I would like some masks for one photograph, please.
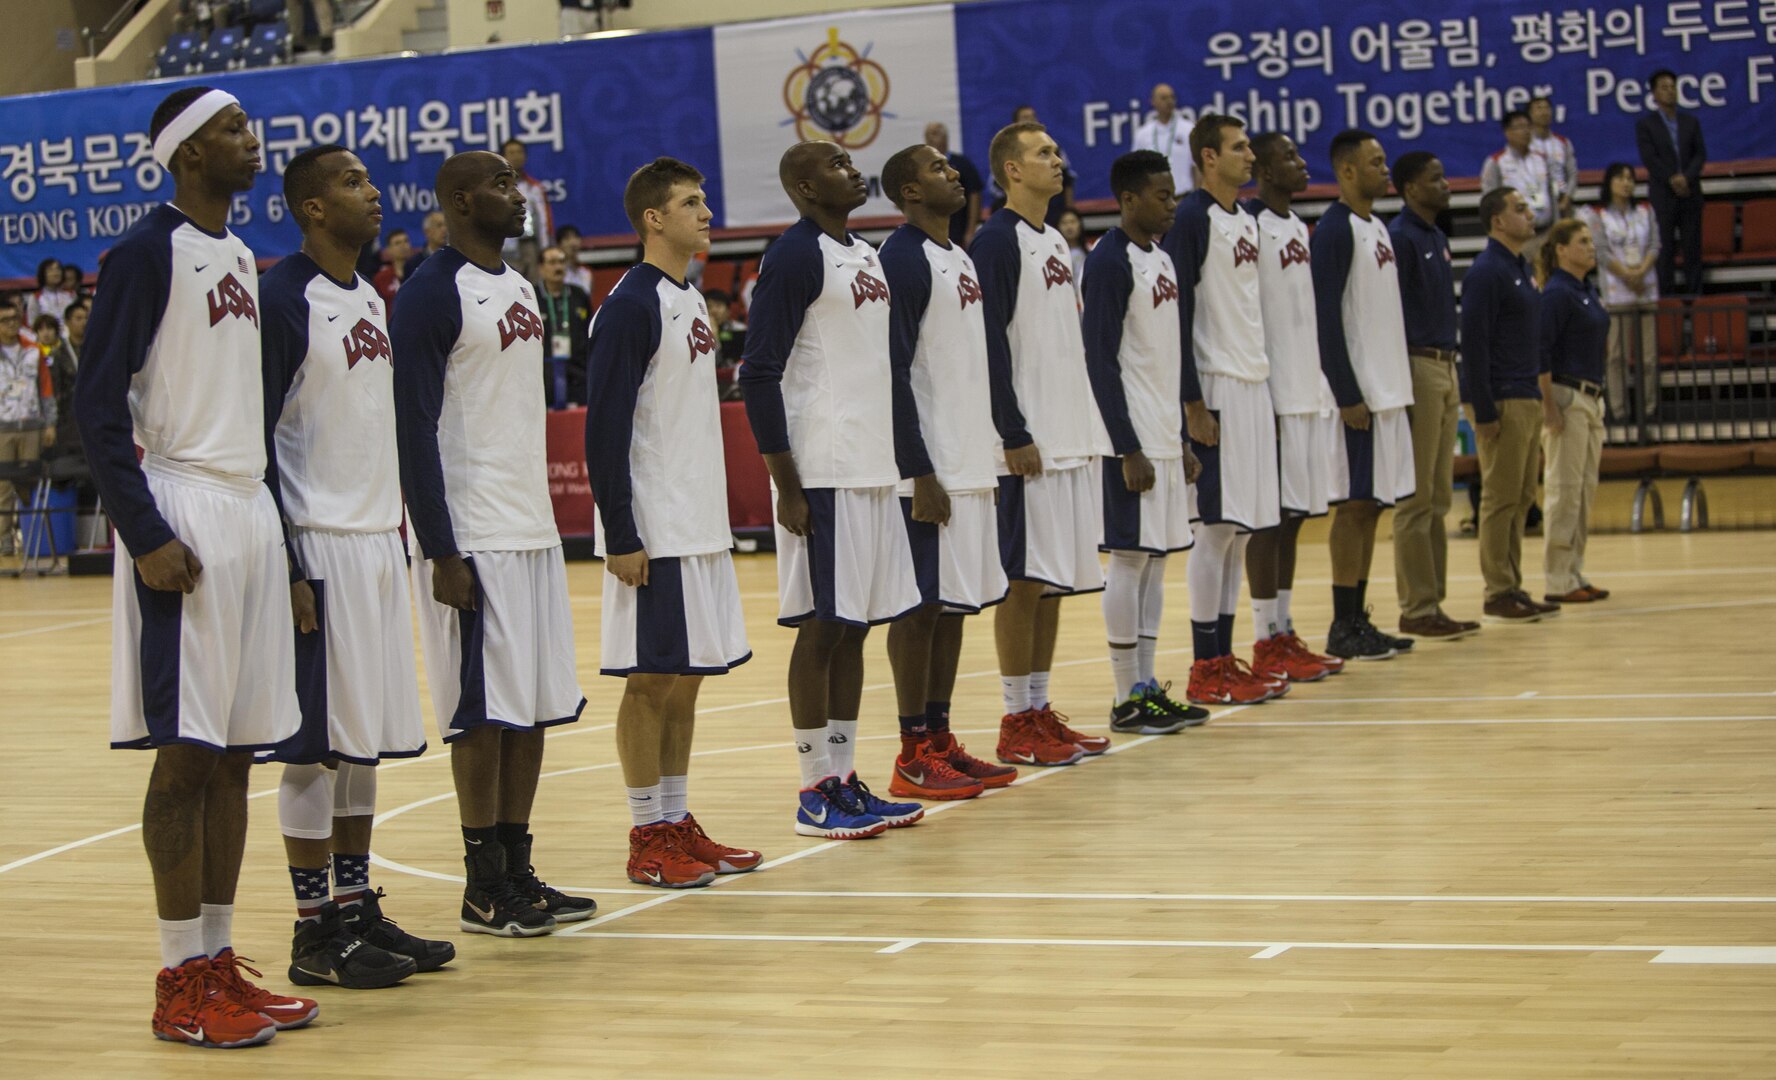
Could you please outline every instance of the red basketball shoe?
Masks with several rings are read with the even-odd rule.
[[[693,816],[688,813],[676,825],[680,848],[694,860],[712,866],[718,875],[748,872],[757,869],[763,860],[762,854],[755,850],[730,847],[713,841]]]
[[[1076,744],[1058,742],[1038,721],[1038,714],[1034,709],[1016,714],[1008,714],[1002,718],[1001,731],[997,746],[997,755],[1000,761],[1016,765],[1023,764],[1049,766],[1071,765],[1085,756],[1085,751]]]
[[[951,768],[965,776],[978,780],[984,787],[989,789],[1005,787],[1013,783],[1019,774],[1016,768],[993,764],[973,756],[966,751],[952,733],[946,731],[931,734],[931,743],[936,751],[945,756]]]
[[[156,1003],[150,1028],[156,1038],[207,1048],[233,1048],[266,1042],[276,1034],[277,1027],[271,1019],[238,1004],[228,995],[221,993],[216,974],[208,958],[197,957],[175,968],[163,968],[156,978]]]
[[[237,956],[232,948],[225,948],[210,961],[218,994],[228,998],[249,1011],[260,1014],[274,1024],[279,1031],[303,1027],[318,1015],[319,1005],[313,1000],[272,993],[248,981],[240,972],[244,971],[260,978],[263,973],[250,966],[250,962]]]
[[[917,743],[909,755],[905,750],[896,758],[889,790],[896,797],[943,801],[964,800],[979,796],[985,789],[980,782],[957,771],[950,765],[946,756],[936,751],[931,739]]]
[[[629,835],[630,853],[627,865],[627,876],[635,883],[664,888],[689,888],[707,885],[715,879],[715,867],[692,856],[681,845],[678,825],[662,821],[645,826],[633,827]]]
[[[1066,725],[1067,717],[1053,710],[1051,706],[1045,705],[1036,711],[1037,721],[1055,741],[1079,746],[1087,756],[1101,755],[1109,749],[1112,743],[1109,737],[1080,733]]]

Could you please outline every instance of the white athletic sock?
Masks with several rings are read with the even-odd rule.
[[[1252,597],[1252,606],[1254,621],[1254,641],[1264,641],[1281,632],[1281,628],[1277,614],[1278,603],[1275,598],[1265,599]]]
[[[827,727],[823,724],[820,728],[795,729],[794,734],[803,789],[812,789],[822,780],[834,774],[831,765]]]
[[[1033,671],[1029,677],[1029,700],[1031,708],[1042,708],[1050,705],[1049,686],[1050,672],[1046,671],[1037,672]]]
[[[632,822],[635,827],[643,827],[662,821],[662,789],[660,784],[647,786],[626,788],[628,805],[632,816]]]
[[[1126,646],[1119,647],[1111,642],[1109,650],[1109,660],[1115,687],[1115,701],[1119,703],[1128,700],[1133,694],[1134,686],[1141,681],[1138,672],[1139,667],[1136,647]]]
[[[688,775],[661,775],[660,786],[663,816],[666,821],[676,823],[683,820],[688,814]]]
[[[1157,684],[1156,651],[1164,607],[1164,584],[1166,556],[1150,556],[1143,572],[1139,618],[1139,634],[1136,647],[1139,681],[1143,684]]]
[[[161,954],[164,967],[175,968],[188,960],[208,955],[204,943],[203,919],[200,917],[186,920],[158,920]]]
[[[1009,715],[1019,714],[1030,710],[1030,675],[1008,676],[1001,675],[1002,695],[1005,711]]]
[[[858,721],[830,719],[828,723],[828,745],[832,774],[843,780],[848,778],[854,770],[855,745]]]
[[[1145,685],[1151,683],[1157,684],[1156,665],[1157,638],[1143,634],[1137,640],[1135,650],[1137,669],[1136,678],[1138,684]]]
[[[1293,627],[1290,603],[1292,596],[1292,589],[1286,588],[1280,588],[1276,596],[1277,608],[1276,618],[1280,633],[1293,633]]]
[[[203,951],[212,958],[218,955],[222,951],[231,947],[231,928],[234,905],[206,904],[201,905],[201,925]]]

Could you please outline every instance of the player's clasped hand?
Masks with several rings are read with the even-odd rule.
[[[1357,430],[1368,430],[1370,426],[1370,411],[1365,403],[1359,401],[1356,405],[1340,408],[1341,419],[1345,425]]]
[[[436,601],[447,606],[461,610],[476,610],[473,570],[459,554],[433,560],[433,596]]]
[[[1186,405],[1186,426],[1189,437],[1194,442],[1207,446],[1217,446],[1219,439],[1219,422],[1203,401],[1196,401]]]
[[[1025,477],[1042,476],[1043,468],[1040,453],[1034,442],[1025,446],[1014,449],[1009,448],[1004,451],[1007,468],[1011,475]]]
[[[203,567],[195,552],[177,539],[173,539],[155,550],[134,559],[138,574],[149,588],[159,591],[174,591],[189,594],[194,591]]]
[[[314,593],[309,583],[304,580],[298,580],[291,583],[291,604],[295,627],[298,632],[306,634],[314,631],[319,627]]]
[[[948,495],[936,478],[935,474],[927,474],[914,479],[914,489],[911,511],[913,521],[941,526],[948,524],[951,513],[951,503]]]
[[[799,490],[789,491],[779,491],[777,510],[778,521],[785,530],[796,536],[806,537],[812,534],[811,508],[805,493]]]
[[[1197,482],[1202,472],[1203,467],[1201,462],[1187,444],[1183,448],[1183,461],[1186,481],[1193,484]]]
[[[606,569],[622,583],[629,586],[639,588],[649,585],[649,556],[644,548],[622,555],[612,554],[606,556]]]
[[[1155,484],[1155,470],[1142,451],[1134,451],[1122,458],[1122,477],[1126,489],[1132,493],[1140,494],[1149,491]]]

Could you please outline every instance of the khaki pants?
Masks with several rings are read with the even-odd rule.
[[[1656,309],[1650,305],[1612,308],[1609,326],[1605,384],[1611,419],[1619,423],[1629,422],[1634,418],[1630,408],[1630,387],[1634,388],[1633,404],[1638,407],[1642,416],[1651,417],[1656,409],[1658,373]]]
[[[1564,429],[1558,436],[1544,429],[1542,438],[1546,464],[1544,518],[1546,593],[1562,596],[1587,584],[1582,570],[1589,522],[1599,478],[1600,455],[1603,442],[1603,408],[1600,399],[1563,385],[1552,386],[1552,400],[1564,416]]]
[[[1436,615],[1446,594],[1447,572],[1446,518],[1452,502],[1454,453],[1460,409],[1460,394],[1454,362],[1412,355],[1410,359],[1414,402],[1408,409],[1415,463],[1416,494],[1395,507],[1393,526],[1397,596],[1403,619]]]
[[[42,431],[0,431],[0,463],[28,462],[36,460],[40,455]],[[14,534],[17,529],[17,516],[14,510],[21,498],[10,481],[0,480],[0,553],[11,554],[14,550]]]
[[[1535,498],[1540,461],[1539,433],[1542,427],[1542,405],[1537,399],[1507,399],[1496,402],[1500,428],[1496,436],[1477,435],[1477,445],[1482,484],[1478,529],[1481,567],[1487,602],[1522,590],[1522,543],[1527,513]]]

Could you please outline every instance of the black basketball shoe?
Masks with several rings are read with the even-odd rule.
[[[422,939],[406,932],[383,914],[379,904],[384,892],[380,889],[365,893],[359,902],[340,908],[346,929],[370,944],[389,952],[412,959],[420,972],[436,971],[454,959],[456,951],[452,942]]]
[[[487,843],[474,853],[465,856],[466,878],[460,920],[460,927],[467,932],[506,937],[534,937],[550,933],[558,927],[555,920],[531,899],[517,890],[506,872],[506,853],[499,844]]]
[[[329,901],[323,905],[319,918],[295,923],[291,965],[287,974],[291,982],[303,986],[332,985],[350,989],[373,989],[391,986],[414,974],[417,968],[414,960],[385,950],[362,939],[345,927],[338,904]]]
[[[531,902],[536,908],[559,922],[579,921],[593,917],[597,907],[596,901],[586,898],[570,896],[549,886],[538,878],[530,860],[533,837],[527,834],[521,842],[506,848],[507,877],[514,891]]]

